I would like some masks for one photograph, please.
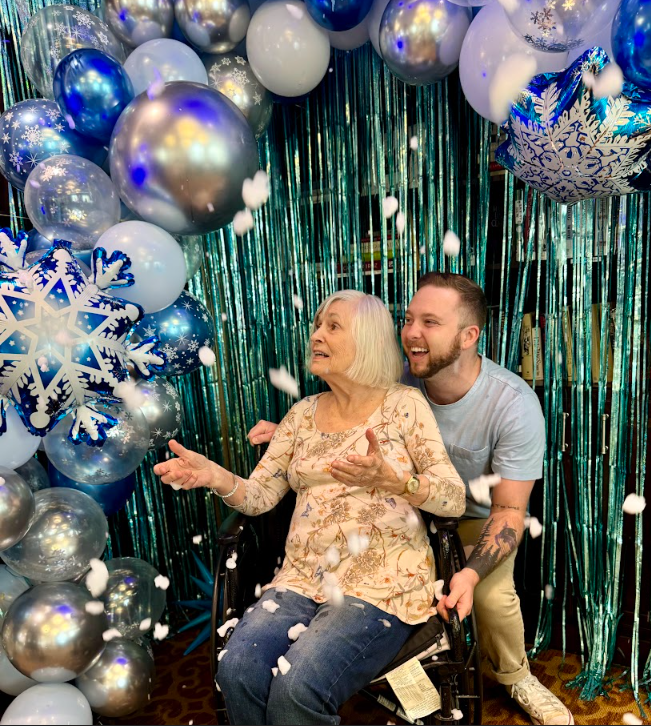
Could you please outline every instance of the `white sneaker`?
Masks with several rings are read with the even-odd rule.
[[[571,713],[554,694],[544,687],[534,675],[530,674],[512,686],[507,686],[507,690],[511,689],[510,694],[530,717],[533,723],[541,726],[562,725],[570,725],[575,723]]]

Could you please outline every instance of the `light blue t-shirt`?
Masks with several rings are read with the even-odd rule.
[[[522,378],[482,356],[481,371],[476,381],[463,398],[453,404],[437,405],[428,398],[424,380],[412,376],[407,365],[402,378],[402,383],[418,388],[429,402],[438,424],[447,451],[453,464],[466,485],[467,506],[465,518],[487,518],[490,513],[489,508],[476,502],[471,496],[467,482],[482,475],[494,473],[508,479],[523,481],[535,480],[542,477],[545,446],[545,422],[538,397]]]

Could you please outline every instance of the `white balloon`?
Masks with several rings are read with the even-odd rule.
[[[297,0],[265,2],[251,18],[247,34],[247,55],[251,68],[262,85],[272,92],[285,97],[293,97],[303,95],[314,89],[323,79],[330,61],[330,44],[327,31],[317,25],[310,16],[304,3]]]
[[[85,696],[75,687],[66,683],[37,684],[26,690],[15,698],[8,706],[0,722],[2,726],[24,724],[29,726],[50,724],[86,726],[92,726],[93,720],[91,709]]]
[[[494,0],[481,9],[471,23],[463,42],[459,64],[459,70],[461,85],[467,100],[477,113],[486,118],[491,119],[489,90],[495,71],[501,63],[513,54],[521,54],[534,57],[537,64],[537,73],[554,72],[562,70],[566,65],[567,53],[550,53],[536,50],[517,35],[512,28],[502,6],[498,0]]]
[[[134,275],[135,283],[132,287],[118,288],[111,291],[114,295],[138,304],[144,308],[146,313],[156,312],[172,304],[180,296],[186,281],[186,265],[183,251],[177,241],[169,233],[153,224],[141,221],[126,221],[118,224],[106,231],[96,243],[96,248],[103,247],[109,255],[117,249],[130,256],[131,264],[129,271]]]
[[[36,681],[24,675],[13,666],[9,660],[3,647],[0,638],[0,691],[12,696],[17,696],[29,688],[36,685]]]
[[[371,42],[377,54],[382,57],[379,40],[380,27],[383,14],[388,4],[389,0],[374,0],[373,4],[366,18],[369,35]]]
[[[207,73],[203,63],[196,52],[186,44],[173,39],[162,38],[149,41],[142,44],[132,52],[124,63],[124,67],[132,82],[136,96],[149,88],[154,94],[160,84],[173,81],[190,81],[208,85]]]
[[[14,470],[28,461],[36,452],[41,442],[41,438],[30,433],[23,423],[16,409],[12,406],[8,406],[6,414],[6,432],[0,435],[0,466]]]
[[[568,67],[580,56],[587,50],[592,48],[598,46],[604,49],[613,62],[615,59],[612,44],[611,33],[612,35],[612,22],[605,27],[595,33],[590,34],[579,47],[569,50],[566,62],[566,67]]]
[[[328,31],[329,38],[331,47],[341,50],[349,51],[360,47],[366,43],[369,39],[369,33],[367,20],[366,18],[360,23],[351,29],[343,31]]]

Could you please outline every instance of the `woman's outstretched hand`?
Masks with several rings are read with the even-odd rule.
[[[154,466],[154,473],[161,478],[162,483],[173,485],[185,489],[190,489],[200,487],[215,487],[219,485],[221,478],[220,473],[221,467],[202,455],[187,449],[174,440],[170,440],[169,447],[175,457]]]
[[[396,470],[384,457],[378,440],[373,430],[369,428],[366,432],[368,443],[367,455],[349,455],[345,461],[335,460],[332,464],[331,472],[334,479],[349,486],[358,487],[375,487],[402,492],[404,485]]]

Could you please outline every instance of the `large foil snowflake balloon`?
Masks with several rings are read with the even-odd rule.
[[[537,75],[517,98],[504,125],[508,138],[496,151],[496,160],[516,176],[556,201],[571,204],[584,199],[626,194],[651,188],[648,161],[651,150],[651,93],[626,81],[620,96],[596,98],[583,75],[587,72],[596,75],[610,62],[607,55],[599,46],[587,51],[563,72]]]
[[[165,359],[156,348],[157,339],[151,337],[136,344],[129,344],[130,332],[144,314],[139,306],[104,293],[102,289],[115,288],[133,284],[133,276],[126,272],[131,263],[126,255],[116,251],[109,258],[101,248],[93,253],[91,278],[87,278],[65,242],[55,241],[52,248],[33,264],[24,268],[26,239],[21,235],[15,241],[7,229],[0,232],[0,340],[0,406],[2,410],[1,434],[5,429],[5,409],[9,399],[15,405],[26,426],[33,434],[43,436],[71,411],[75,413],[71,439],[101,445],[106,437],[106,433],[116,422],[112,417],[95,408],[93,404],[117,401],[114,391],[116,385],[128,377],[127,365],[132,362],[146,379],[165,365]]]

